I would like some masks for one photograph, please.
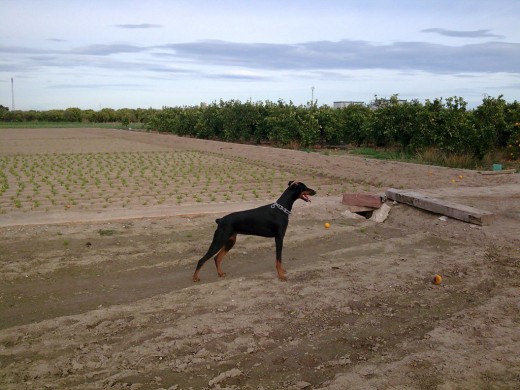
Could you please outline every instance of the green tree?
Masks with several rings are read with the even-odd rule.
[[[372,117],[375,112],[365,105],[355,104],[336,110],[340,117],[339,124],[341,127],[339,130],[339,136],[342,143],[349,144],[354,144],[359,146],[368,142],[370,131],[370,126],[372,122]]]
[[[71,122],[81,122],[82,120],[82,116],[83,114],[81,109],[74,107],[72,108],[68,108],[64,111],[63,116],[64,121]]]
[[[505,111],[506,103],[502,98],[502,94],[498,98],[484,97],[482,104],[477,107],[473,112],[474,125],[476,130],[475,149],[475,154],[481,158],[488,152],[494,148],[500,143],[505,146],[508,136],[506,136],[499,142],[499,137],[505,135],[507,126],[505,119]]]
[[[223,132],[223,123],[222,112],[220,107],[221,106],[214,102],[212,104],[205,106],[200,106],[200,112],[197,123],[195,125],[195,134],[198,138],[209,139],[221,139]]]

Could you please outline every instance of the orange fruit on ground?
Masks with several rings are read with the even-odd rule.
[[[440,285],[442,282],[442,277],[440,275],[436,274],[433,278],[432,283],[436,285]]]
[[[328,222],[324,224],[325,228],[330,228],[331,224],[330,226],[330,222],[329,224]]]

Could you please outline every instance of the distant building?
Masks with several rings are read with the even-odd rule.
[[[335,101],[337,102],[333,102],[333,108],[337,109],[347,107],[353,105],[365,105],[365,103],[364,102],[356,101]]]
[[[402,104],[407,102],[407,100],[405,99],[399,99],[391,98],[393,99],[380,98],[376,98],[376,99],[368,104],[368,107],[372,109],[372,110],[376,110],[379,108],[388,106],[395,102],[398,104]]]

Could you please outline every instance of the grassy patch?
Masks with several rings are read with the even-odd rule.
[[[359,155],[365,156],[371,158],[385,160],[403,160],[408,161],[410,160],[410,156],[402,152],[389,149],[376,149],[368,147],[358,148],[354,149],[349,152],[350,154]]]
[[[509,160],[503,151],[494,151],[490,152],[481,159],[478,159],[474,156],[470,154],[456,154],[443,152],[434,148],[428,148],[420,151],[412,155],[398,150],[380,148],[360,147],[348,151],[347,153],[374,159],[399,161],[455,168],[478,170],[490,170],[494,163],[501,163],[505,169],[515,169],[520,172],[520,160]]]
[[[415,154],[414,162],[433,165],[443,166],[453,168],[484,170],[491,170],[494,163],[501,163],[505,169],[520,169],[520,161],[509,160],[503,151],[496,150],[488,153],[481,159],[476,158],[470,154],[452,154],[443,152],[433,148],[429,148]]]
[[[112,236],[115,232],[114,230],[108,229],[99,229],[98,232],[99,235],[104,236]]]
[[[123,129],[129,128],[136,129],[145,129],[146,124],[140,123],[131,123],[127,126],[123,126],[120,122],[106,123],[75,122],[48,122],[32,121],[30,122],[0,122],[0,129],[5,128],[40,128],[44,129],[49,128],[100,128]]]

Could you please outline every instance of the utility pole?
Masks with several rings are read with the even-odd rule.
[[[14,111],[15,109],[14,91],[14,80],[12,76],[11,80],[12,98],[12,106],[11,111]]]
[[[311,88],[311,108],[314,104],[314,92],[315,88],[313,85]]]

